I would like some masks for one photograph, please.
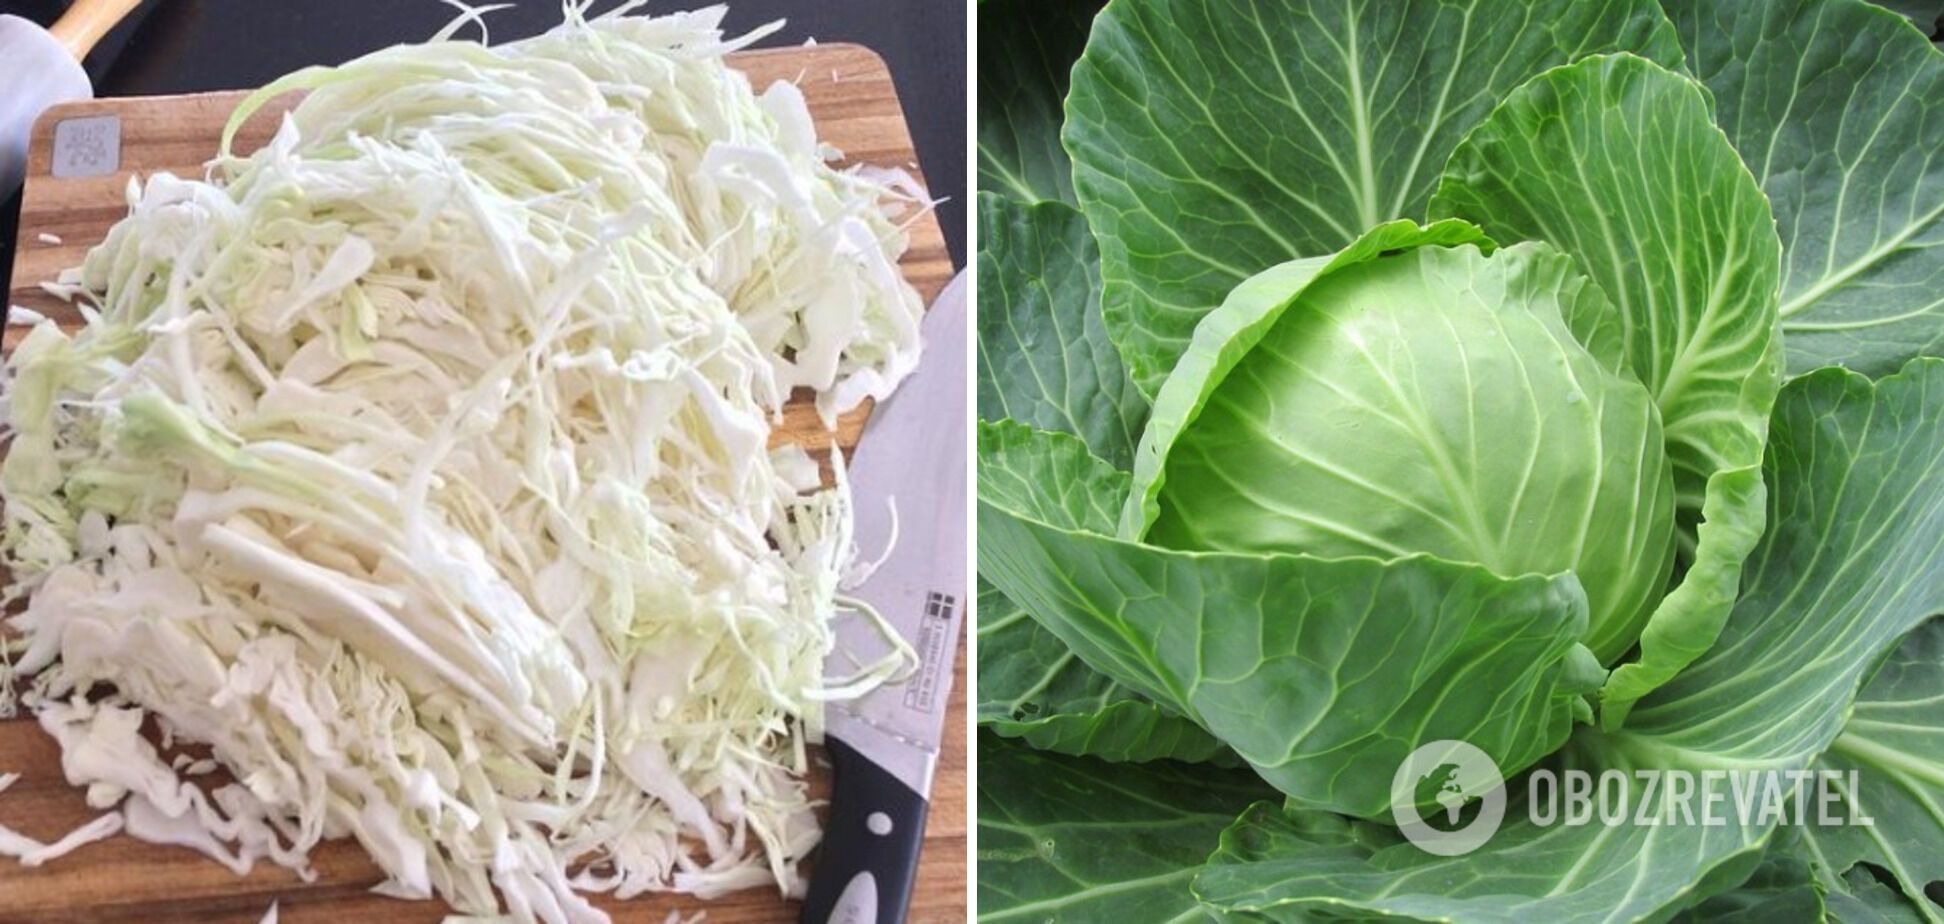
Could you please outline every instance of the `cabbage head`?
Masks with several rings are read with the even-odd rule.
[[[1687,909],[1897,904],[1940,920],[1934,881],[1944,878],[1944,720],[1941,716],[1944,565],[1944,93],[1944,56],[1903,17],[1859,0],[1361,2],[1165,0],[1038,4],[991,0],[981,6],[979,495],[981,842],[1008,859],[980,867],[981,907],[1096,921],[1142,912],[1284,922],[1339,915],[1437,920],[1664,920]],[[1878,772],[1872,815],[1909,807],[1887,839],[1761,820],[1714,827],[1536,825],[1517,810],[1525,770],[1809,770],[1843,766]],[[1479,747],[1505,773],[1515,809],[1490,844],[1462,857],[1423,853],[1394,828],[1393,772],[1420,746],[1447,739]],[[1063,834],[1126,829],[1119,851],[1063,855]],[[1139,833],[1159,825],[1197,833],[1164,860]],[[1923,701],[1924,717],[1872,726],[1860,717]],[[1209,790],[1169,796],[1200,771]]]

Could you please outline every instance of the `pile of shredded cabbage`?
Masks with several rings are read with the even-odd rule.
[[[798,888],[797,863],[817,837],[802,776],[825,702],[878,684],[905,666],[896,655],[837,682],[821,676],[846,575],[854,575],[848,490],[821,488],[817,466],[798,448],[769,449],[769,432],[793,388],[814,389],[825,416],[892,389],[917,360],[920,303],[895,266],[922,193],[897,174],[833,167],[794,84],[756,93],[723,56],[761,37],[724,38],[721,11],[627,17],[634,4],[595,20],[572,7],[560,29],[499,48],[439,38],[285,78],[242,105],[230,127],[280,92],[309,90],[267,149],[214,162],[209,183],[157,174],[129,192],[130,213],[62,284],[87,320],[73,336],[39,319],[7,362],[4,563],[12,570],[9,668],[19,699],[61,744],[65,776],[108,814],[90,830],[192,846],[241,871],[264,859],[311,876],[306,853],[323,838],[353,835],[389,875],[384,894],[446,898],[459,912],[558,922],[605,921],[579,891],[719,893],[764,883]]]

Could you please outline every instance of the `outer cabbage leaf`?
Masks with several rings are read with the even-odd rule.
[[[1435,246],[1474,229],[1458,221],[1427,227],[1397,221],[1380,227],[1334,258],[1292,261],[1250,279],[1198,328],[1193,345],[1163,387],[1137,459],[1135,489],[1122,520],[1123,534],[1168,548],[1396,558],[1418,553],[1482,565],[1497,575],[1574,573],[1589,598],[1589,631],[1582,641],[1604,660],[1625,653],[1666,584],[1672,563],[1673,491],[1655,403],[1637,381],[1600,363],[1570,333],[1561,313],[1611,313],[1605,298],[1565,257],[1542,245],[1524,245],[1487,256],[1474,247]]]
[[[1002,196],[980,195],[979,416],[1080,436],[1094,454],[1125,467],[1131,460],[1135,441],[1147,415],[1147,402],[1131,384],[1101,323],[1098,304],[1098,252],[1080,214],[1054,201],[1025,206]],[[1224,752],[1223,746],[1192,721],[1163,709],[1090,668],[1018,606],[982,580],[980,587],[979,722],[1005,735],[1021,736],[1039,747],[1118,760],[1143,760],[1161,757],[1200,761]],[[1095,526],[1111,531],[1109,518]]]
[[[1191,877],[1214,848],[1221,831],[1251,802],[1275,794],[1250,772],[1163,761],[1140,765],[1120,765],[1043,753],[983,732],[979,737],[980,772],[977,797],[979,918],[980,922],[1193,921],[1205,919],[1188,888]]]
[[[1074,203],[1070,162],[1061,144],[1060,132],[1071,67],[1083,50],[1093,17],[1102,7],[1102,0],[993,0],[978,7],[978,190],[1003,194],[1026,203],[1048,200]]]
[[[1781,310],[1790,374],[1838,363],[1875,376],[1892,372],[1914,355],[1937,355],[1944,347],[1944,54],[1897,16],[1860,0],[1664,0],[1686,48],[1689,69],[1711,89],[1719,122],[1772,202],[1785,251]]]
[[[977,719],[980,725],[1005,736],[1021,738],[1035,748],[1120,761],[1140,761],[1164,758],[1200,762],[1228,755],[1225,747],[1194,722],[1162,708],[1087,666],[1059,639],[985,581],[979,581]]]
[[[1825,909],[1823,892],[1816,882],[1808,863],[1791,853],[1772,848],[1749,879],[1733,889],[1711,897],[1674,918],[1675,924],[1768,924],[1779,921],[1819,921],[1824,919]]]
[[[1662,918],[1704,897],[1725,891],[1747,879],[1761,859],[1764,833],[1734,827],[1533,827],[1513,805],[1505,824],[1485,847],[1454,859],[1434,857],[1407,843],[1381,848],[1314,841],[1301,830],[1307,819],[1267,802],[1253,807],[1222,837],[1221,846],[1194,882],[1194,893],[1225,921],[1305,922],[1337,915],[1494,924],[1539,921],[1571,921],[1582,924]]]
[[[1908,636],[1865,688],[1843,730],[1818,762],[1821,769],[1856,772],[1857,792],[1843,792],[1844,800],[1875,820],[1874,827],[1847,826],[1803,829],[1831,875],[1864,860],[1887,871],[1898,880],[1906,899],[1927,909],[1929,920],[1944,920],[1944,907],[1926,896],[1925,887],[1944,880],[1944,620],[1932,620]]]
[[[1418,557],[1395,561],[1177,552],[1113,538],[1093,528],[1100,510],[1119,505],[1128,477],[1086,454],[1078,439],[1012,425],[979,425],[979,567],[985,578],[1032,612],[1090,666],[1196,721],[1224,741],[1267,780],[1303,804],[1371,818],[1389,809],[1389,773],[1420,743],[1451,737],[1468,740],[1507,766],[1524,767],[1559,745],[1570,729],[1574,704],[1591,686],[1573,655],[1586,625],[1584,597],[1572,576],[1501,578],[1480,567]]]
[[[1781,391],[1767,459],[1772,525],[1746,570],[1746,585],[1719,643],[1684,673],[1643,700],[1627,728],[1616,732],[1583,727],[1562,755],[1567,763],[1591,770],[1645,767],[1803,770],[1836,738],[1863,676],[1913,627],[1944,606],[1944,361],[1921,360],[1879,383],[1833,368],[1795,380]],[[1759,825],[1535,826],[1515,805],[1503,826],[1484,848],[1456,858],[1437,858],[1406,845],[1374,851],[1305,845],[1282,834],[1291,822],[1265,805],[1244,816],[1194,887],[1204,901],[1239,920],[1299,920],[1316,909],[1406,915],[1423,919],[1620,921],[1664,916],[1742,883],[1754,871],[1776,831]]]
[[[1876,5],[1883,7],[1907,19],[1913,27],[1928,38],[1935,36],[1940,26],[1940,20],[1944,20],[1944,4],[1934,0],[1881,0]]]
[[[1877,881],[1867,868],[1853,867],[1841,877],[1825,898],[1829,921],[1839,924],[1926,924],[1914,906],[1895,890]]]
[[[1728,759],[1742,766],[1791,766],[1820,753],[1841,731],[1850,701],[1881,656],[1927,616],[1944,610],[1944,361],[1925,358],[1878,382],[1832,367],[1792,380],[1775,408],[1766,472],[1770,489],[1769,530],[1747,564],[1741,599],[1715,647],[1637,707],[1627,730],[1616,735],[1639,760],[1680,767]]]
[[[1677,65],[1681,52],[1670,25],[1653,0],[1391,0],[1382,3],[1309,0],[1160,0],[1113,4],[1100,16],[1074,73],[1064,132],[1079,200],[1101,242],[1106,316],[1140,386],[1152,395],[1187,344],[1196,323],[1236,285],[1266,266],[1339,251],[1379,222],[1421,215],[1449,151],[1507,92],[1537,73],[1589,54],[1626,50]]]
[[[1679,501],[1685,572],[1640,634],[1640,656],[1614,672],[1602,694],[1604,723],[1616,728],[1633,703],[1709,648],[1733,604],[1741,564],[1762,532],[1763,493],[1759,473],[1769,414],[1780,382],[1781,348],[1776,312],[1780,251],[1767,201],[1711,119],[1706,93],[1696,84],[1638,56],[1596,56],[1546,74],[1518,89],[1454,151],[1430,211],[1475,220],[1498,240],[1542,239],[1566,250],[1613,299],[1611,305],[1581,301],[1568,305],[1569,322],[1587,346],[1647,384],[1660,408]]]
[[[1013,420],[1036,428],[1081,436],[1093,454],[1120,468],[1128,467],[1149,409],[1145,398],[1134,388],[1102,323],[1099,308],[1098,250],[1081,214],[1060,203],[1024,204],[982,193],[979,203],[980,233],[978,339],[978,415],[983,420]]]

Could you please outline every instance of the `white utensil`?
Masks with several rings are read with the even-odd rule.
[[[24,179],[27,151],[32,127],[39,114],[57,103],[91,98],[93,88],[80,62],[97,42],[142,0],[77,0],[54,26],[47,30],[30,21],[13,15],[0,15],[0,198],[11,194]]]

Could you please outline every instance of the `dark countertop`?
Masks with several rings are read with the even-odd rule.
[[[384,46],[426,38],[456,15],[453,7],[431,0],[149,0],[99,45],[86,63],[98,96],[126,96],[253,88],[305,65],[339,63]],[[955,265],[964,266],[966,239],[966,25],[963,5],[945,0],[729,0],[728,31],[738,33],[782,17],[787,27],[764,41],[763,46],[793,46],[812,36],[821,42],[849,41],[868,46],[884,57],[891,68],[932,194],[945,200],[938,213]],[[560,21],[560,0],[515,0],[515,6],[486,16],[495,43],[537,33]],[[0,205],[0,292],[11,271],[19,205],[17,192]],[[48,25],[67,7],[65,0],[0,0],[0,10]],[[657,13],[714,5],[710,0],[653,0],[645,10]]]

